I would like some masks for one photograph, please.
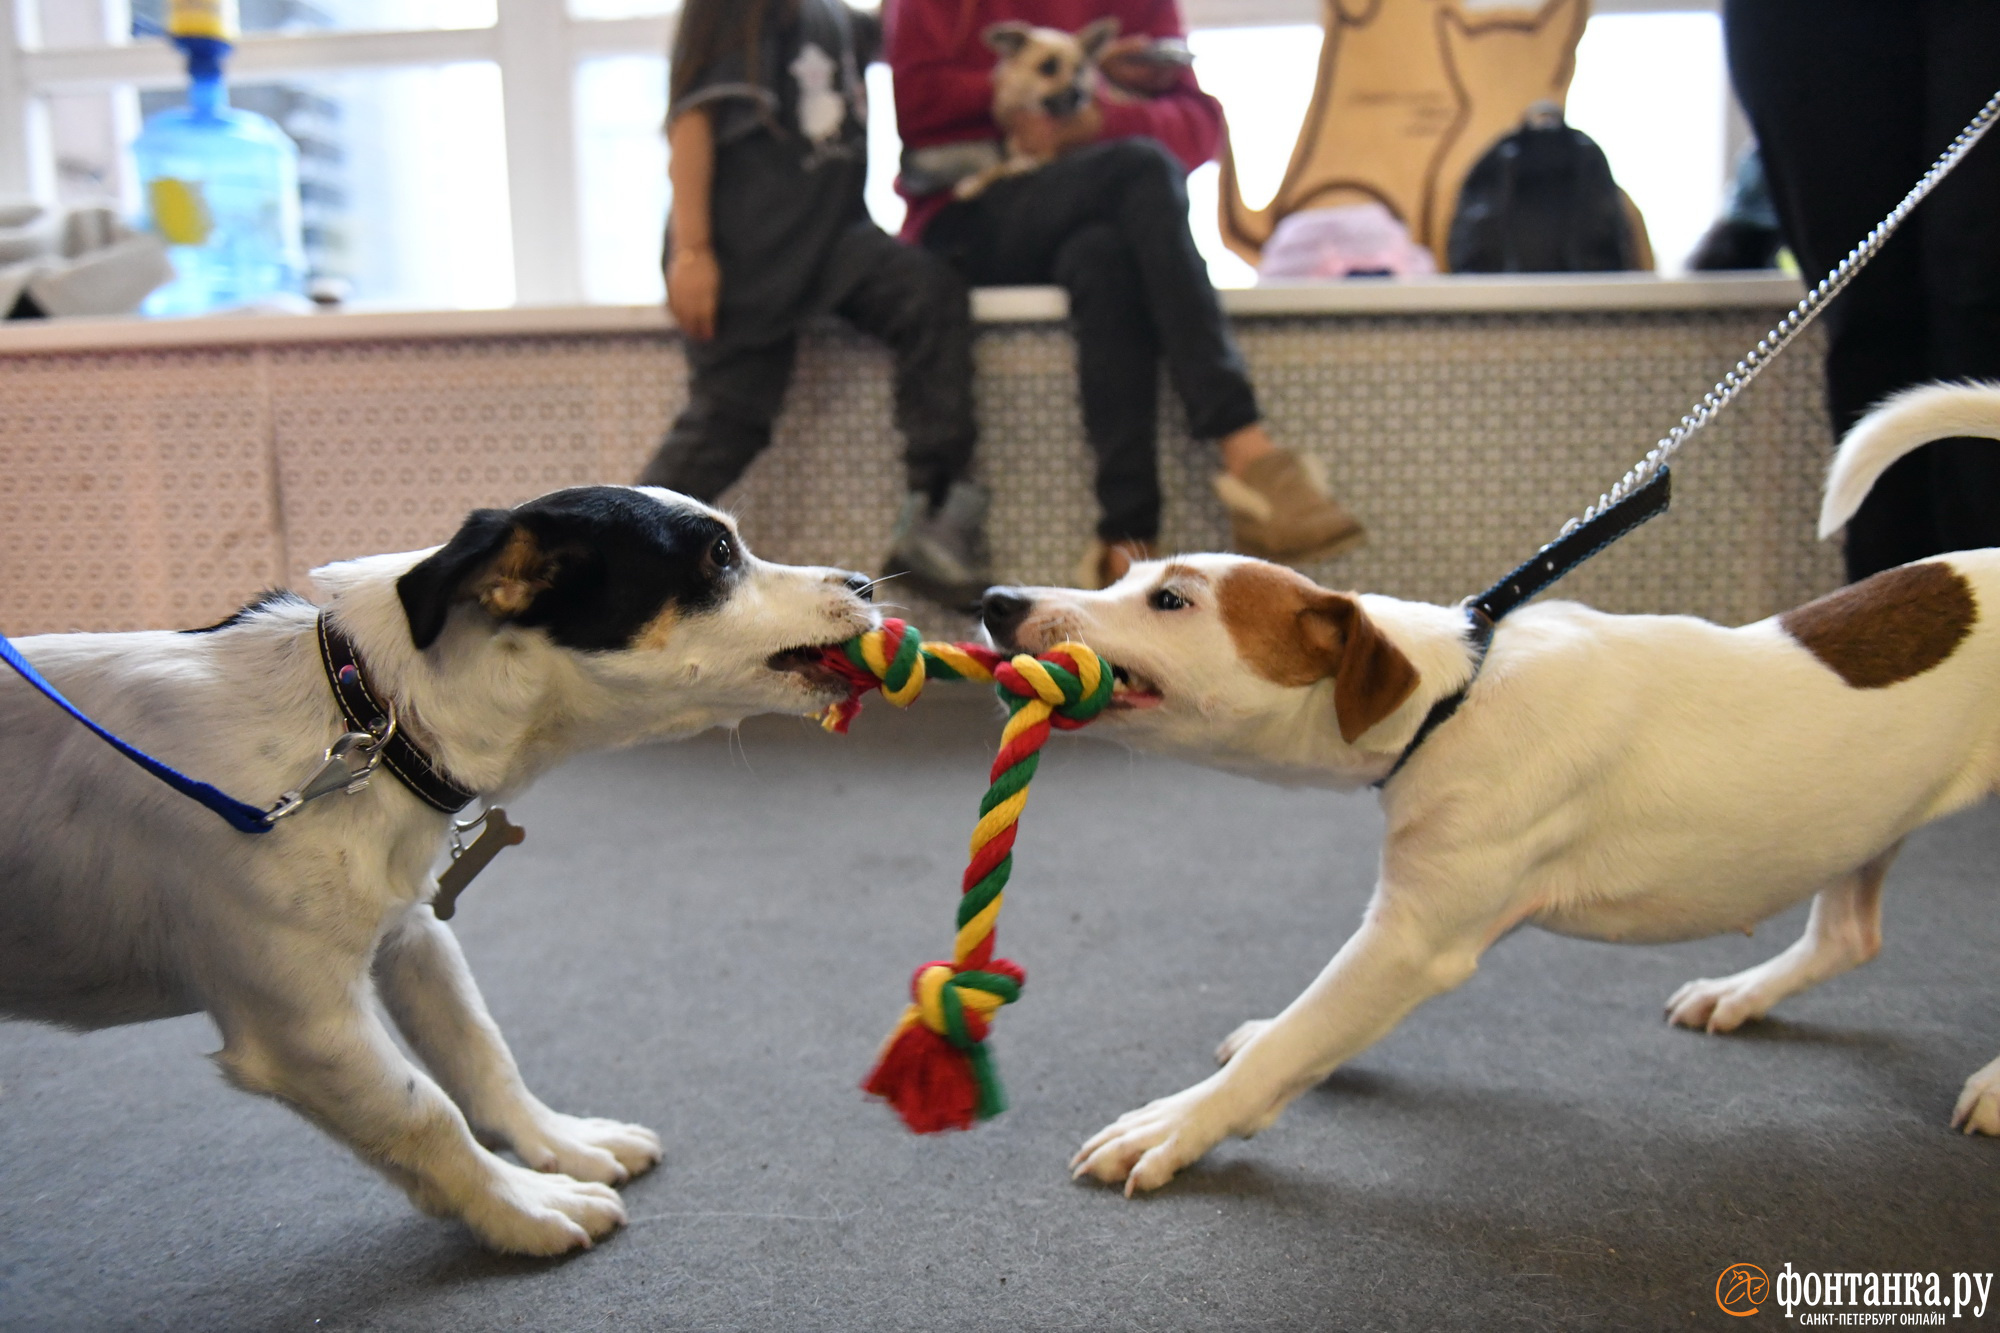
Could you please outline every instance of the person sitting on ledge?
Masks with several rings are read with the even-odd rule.
[[[1215,155],[1223,129],[1219,105],[1199,89],[1177,43],[1184,33],[1174,0],[884,0],[885,38],[904,150],[898,187],[911,204],[903,236],[944,257],[974,285],[1059,284],[1067,290],[1077,347],[1084,429],[1095,457],[1101,521],[1077,577],[1084,586],[1104,586],[1151,552],[1161,521],[1156,432],[1161,357],[1197,438],[1218,440],[1224,470],[1215,483],[1232,519],[1235,549],[1274,560],[1306,562],[1350,551],[1366,539],[1359,521],[1330,496],[1299,454],[1276,445],[1265,428],[1248,375],[1189,229],[1185,173]],[[1072,32],[1109,17],[1122,33],[1102,49],[1098,67],[1118,92],[1091,98],[1058,118],[1037,106],[995,122],[993,24],[1007,20]],[[953,185],[978,171],[1003,134],[1046,166],[994,179],[971,199],[955,198]]]
[[[976,437],[971,391],[973,336],[966,283],[947,263],[887,235],[869,219],[862,196],[866,173],[866,100],[862,72],[880,47],[879,23],[835,0],[687,0],[681,10],[671,63],[668,130],[672,200],[665,254],[669,306],[686,337],[690,399],[638,480],[713,502],[767,445],[793,368],[799,327],[811,316],[831,312],[888,343],[895,357],[895,421],[905,440],[909,491],[893,533],[886,574],[908,574],[915,589],[955,607],[971,607],[991,580],[983,528],[987,495],[968,475]]]

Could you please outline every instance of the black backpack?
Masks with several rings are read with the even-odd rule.
[[[1462,187],[1448,237],[1447,262],[1452,272],[1561,272],[1629,270],[1635,267],[1636,246],[1623,199],[1602,150],[1588,136],[1564,123],[1554,104],[1542,103],[1531,109],[1521,127],[1500,139],[1471,168]]]

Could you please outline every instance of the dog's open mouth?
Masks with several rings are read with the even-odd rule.
[[[843,693],[849,689],[849,677],[834,666],[832,660],[843,657],[841,644],[833,642],[795,647],[774,653],[766,660],[766,667],[772,671],[797,675],[813,689],[830,693]]]
[[[1159,706],[1163,702],[1162,691],[1151,679],[1125,666],[1112,666],[1114,683],[1113,693],[1108,705],[1108,709],[1146,709]]]

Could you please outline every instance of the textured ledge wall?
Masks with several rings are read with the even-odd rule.
[[[672,336],[616,333],[36,354],[0,360],[0,628],[8,633],[188,626],[211,621],[274,582],[305,587],[307,570],[326,560],[440,543],[473,506],[510,504],[559,486],[631,477],[684,397],[685,368]],[[1478,590],[1528,554],[1632,463],[1767,326],[1775,311],[1737,309],[1614,313],[1337,315],[1238,318],[1237,329],[1275,434],[1321,457],[1333,484],[1375,533],[1369,548],[1312,573],[1331,584],[1448,602]],[[1581,572],[1562,591],[1611,610],[1690,612],[1732,624],[1764,616],[1838,583],[1837,550],[1811,540],[1812,519],[1830,435],[1821,402],[1820,347],[1808,336],[1683,455],[1673,511]],[[903,487],[882,350],[831,327],[808,342],[775,444],[730,499],[754,548],[768,558],[876,568]],[[1068,339],[1057,325],[991,326],[978,343],[982,472],[996,495],[992,526],[999,575],[1022,582],[1065,582],[1094,521]],[[1162,448],[1170,547],[1213,550],[1227,539],[1223,515],[1207,484],[1213,450],[1189,440],[1171,403]],[[964,628],[932,607],[912,606],[918,620],[942,632]]]

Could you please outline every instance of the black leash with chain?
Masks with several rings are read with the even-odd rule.
[[[1467,602],[1468,639],[1473,651],[1472,676],[1459,690],[1434,704],[1387,774],[1373,785],[1382,788],[1402,770],[1419,746],[1461,707],[1482,669],[1498,622],[1592,557],[1668,507],[1670,496],[1670,460],[1693,435],[1707,425],[1795,338],[1880,250],[1909,214],[1956,167],[2000,116],[2000,92],[1996,92],[1892,211],[1692,408],[1655,447],[1579,517],[1566,523],[1560,536],[1493,586]]]

